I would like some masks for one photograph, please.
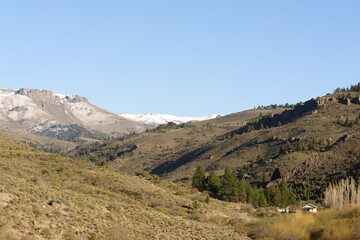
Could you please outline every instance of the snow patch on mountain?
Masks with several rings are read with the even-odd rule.
[[[49,115],[41,110],[37,106],[29,97],[21,95],[16,94],[17,90],[13,89],[0,89],[0,110],[3,114],[3,116],[7,116],[10,120],[17,121],[32,119],[36,116],[37,120],[42,121],[49,117]]]
[[[106,134],[120,135],[135,131],[139,132],[144,131],[149,127],[145,124],[123,118],[115,114],[93,105],[89,103],[85,97],[74,95],[58,94],[51,91],[45,90],[21,88],[22,89],[0,89],[0,126],[13,128],[17,130],[20,129],[24,131],[39,132],[42,130],[53,130],[51,126],[60,125],[64,126],[74,124],[85,128],[102,132]]]
[[[8,96],[15,95],[15,91],[18,91],[14,89],[0,89],[0,97],[6,97]]]
[[[223,116],[219,114],[213,114],[205,116],[199,117],[181,117],[168,114],[154,114],[150,113],[142,114],[138,114],[122,113],[118,115],[126,118],[136,121],[148,124],[156,124],[154,125],[166,124],[170,122],[175,122],[173,123],[179,124],[191,122],[202,121],[208,120],[216,118]]]

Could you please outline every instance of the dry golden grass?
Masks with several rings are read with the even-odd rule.
[[[232,227],[223,222],[216,223],[203,221],[203,215],[210,211],[216,211],[226,216],[230,205],[216,200],[211,200],[209,204],[201,201],[207,197],[192,191],[182,184],[177,184],[163,180],[131,176],[103,167],[99,167],[86,161],[75,160],[55,154],[49,154],[35,150],[0,133],[0,240],[18,240],[67,239],[76,240],[89,239],[93,240],[106,239],[237,239],[242,238]],[[193,199],[200,199],[198,209],[194,209]]]
[[[356,207],[350,209],[338,211],[330,209],[314,214],[304,214],[300,213],[283,215],[278,217],[263,219],[257,222],[248,225],[249,229],[248,232],[250,237],[254,239],[298,239],[305,240],[324,239],[331,240],[360,239],[360,207]]]

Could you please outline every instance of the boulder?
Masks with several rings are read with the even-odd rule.
[[[55,208],[59,208],[60,207],[60,203],[56,201],[52,200],[47,203],[50,207],[51,206]]]
[[[352,104],[351,103],[351,100],[348,98],[345,99],[345,104],[348,105]]]

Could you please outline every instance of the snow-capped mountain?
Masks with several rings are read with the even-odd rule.
[[[144,114],[137,114],[121,113],[123,114],[119,114],[119,116],[140,122],[148,124],[156,124],[154,125],[166,124],[170,122],[173,122],[177,124],[192,122],[199,121],[203,121],[215,118],[221,117],[223,115],[217,114],[212,114],[207,116],[197,117],[180,117],[172,115],[166,114],[154,114],[150,113]]]
[[[95,130],[106,134],[113,133],[121,134],[128,133],[132,131],[144,131],[148,127],[146,124],[137,122],[120,116],[93,105],[84,97],[72,95],[57,94],[47,90],[29,89],[0,89],[0,126],[12,129],[19,130],[42,135],[43,132],[60,131],[69,131],[68,127],[75,124],[89,130]]]

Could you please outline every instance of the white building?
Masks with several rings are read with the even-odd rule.
[[[302,207],[303,212],[307,212],[316,213],[318,208],[316,205],[309,203]]]
[[[280,208],[278,206],[278,210],[277,208],[278,212],[283,213],[289,213],[289,206],[285,208]]]

